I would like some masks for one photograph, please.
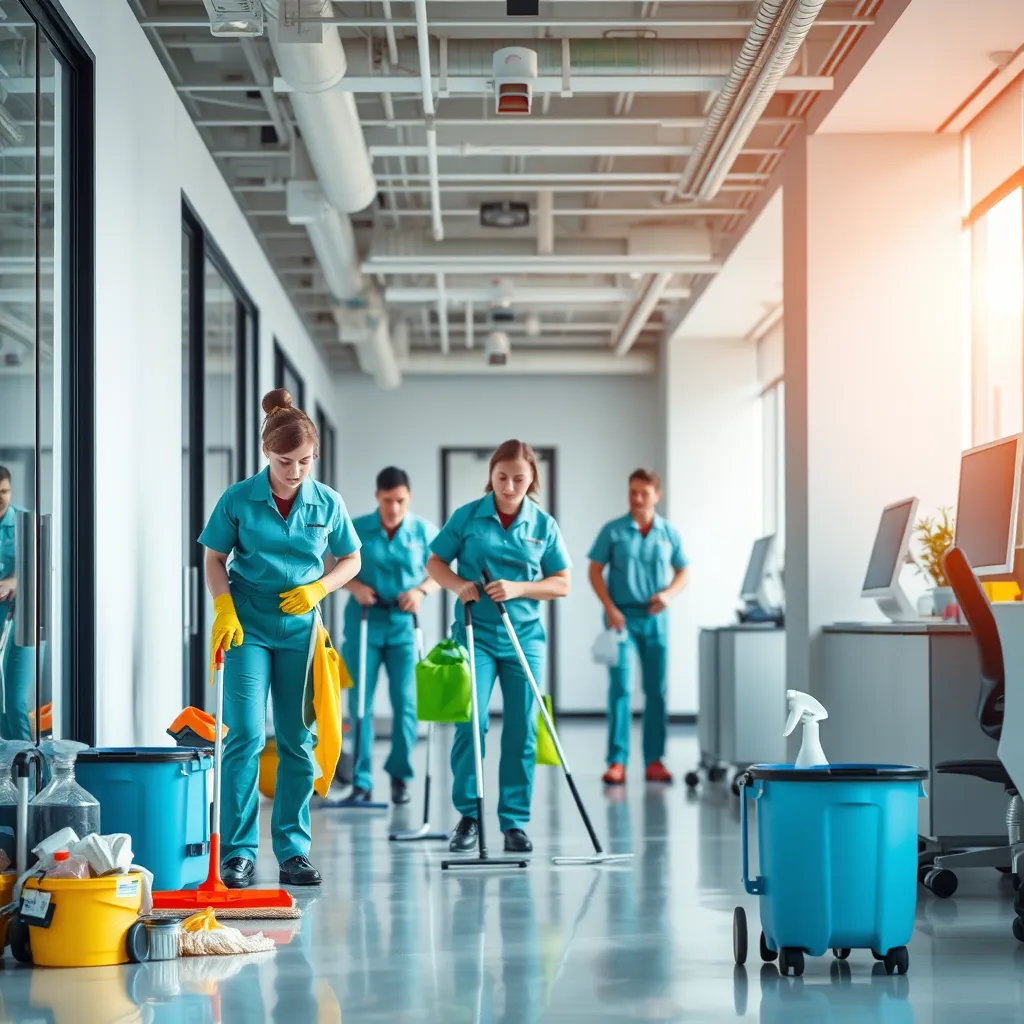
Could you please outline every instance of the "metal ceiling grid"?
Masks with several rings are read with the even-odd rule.
[[[129,2],[314,339],[338,368],[368,371],[384,386],[395,386],[404,372],[441,372],[439,355],[484,345],[489,332],[499,329],[532,364],[603,370],[601,361],[651,367],[665,329],[674,325],[747,227],[748,216],[794,131],[882,2],[819,0],[547,0],[536,17],[506,18],[503,0],[263,0],[264,35],[253,38],[213,37],[203,0],[124,0]],[[505,202],[526,207],[529,224],[509,227],[483,226],[481,204]],[[510,61],[512,94],[527,84],[529,116],[500,116],[495,107]],[[647,359],[627,363],[630,350]]]

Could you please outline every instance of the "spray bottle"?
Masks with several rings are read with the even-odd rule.
[[[819,721],[827,718],[828,714],[823,705],[810,695],[796,690],[787,690],[787,698],[789,709],[789,715],[783,735],[788,737],[795,729],[798,723],[803,725],[802,745],[795,762],[795,768],[829,765],[819,741]]]

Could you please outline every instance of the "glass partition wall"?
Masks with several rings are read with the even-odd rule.
[[[2,0],[0,7],[0,287],[0,684],[0,738],[36,741],[48,735],[95,741],[94,596],[92,181],[92,66],[88,55],[48,4]]]

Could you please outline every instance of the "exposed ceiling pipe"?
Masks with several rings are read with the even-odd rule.
[[[437,274],[496,275],[531,274],[550,275],[653,273],[694,274],[717,274],[722,268],[721,262],[683,259],[653,255],[639,258],[627,256],[582,257],[578,256],[533,256],[531,261],[494,252],[480,254],[476,257],[442,257],[429,255],[413,259],[403,258],[371,258],[362,264],[364,274],[377,275]]]
[[[706,125],[675,190],[675,194],[695,195],[702,199],[709,199],[716,195],[738,154],[746,142],[824,5],[824,0],[762,0],[737,60],[707,119]]]
[[[511,293],[513,305],[527,305],[533,307],[561,306],[614,305],[629,301],[634,297],[631,289],[618,287],[569,285],[565,287],[515,285]],[[386,305],[432,303],[437,301],[438,293],[435,287],[405,286],[388,286],[384,293]],[[488,285],[460,286],[449,286],[446,290],[449,303],[494,302],[496,289]],[[684,300],[690,297],[691,291],[688,287],[675,287],[664,294],[664,298]]]
[[[280,0],[264,0],[264,8],[269,20],[269,38],[280,73],[293,87],[290,97],[304,147],[296,154],[309,162],[318,181],[289,181],[286,193],[286,211],[290,222],[305,226],[325,280],[336,303],[335,318],[339,327],[339,340],[353,343],[360,367],[385,388],[397,387],[401,381],[379,292],[365,283],[359,269],[359,256],[348,214],[364,209],[376,199],[377,187],[353,96],[333,88],[346,74],[347,62],[339,31],[326,24],[320,28],[320,41],[298,43],[282,38]]]
[[[674,275],[667,273],[659,273],[647,279],[639,294],[632,314],[619,335],[614,339],[612,346],[614,355],[620,358],[626,355],[647,324],[650,317]]]
[[[435,241],[440,241],[445,237],[441,213],[437,142],[437,132],[433,121],[435,113],[430,57],[430,41],[428,31],[426,0],[415,0],[417,46],[422,90],[422,102],[426,126],[427,156],[432,218],[432,231]]]
[[[474,334],[475,322],[474,318],[475,314],[474,305],[473,301],[467,301],[465,305],[465,343],[466,349],[471,350],[474,344]]]
[[[448,302],[445,290],[445,276],[441,273],[436,274],[437,300],[437,311],[440,335],[440,346],[443,354],[448,354],[450,346],[448,315]]]
[[[537,250],[540,255],[553,255],[555,238],[554,223],[554,194],[552,190],[546,189],[539,192],[537,198]]]
[[[523,351],[515,348],[506,364],[501,366],[489,366],[478,352],[459,352],[444,356],[437,353],[414,351],[399,367],[406,375],[540,375],[649,375],[656,371],[657,361],[654,353],[635,351],[621,358],[615,357],[611,352],[547,351]]]
[[[269,36],[272,49],[281,75],[291,87],[290,100],[313,166],[329,201],[342,212],[351,213],[363,210],[374,202],[378,190],[353,95],[335,89],[347,72],[347,60],[338,29],[323,25],[320,44],[294,43],[281,40],[280,0],[264,0],[264,8],[271,22]]]

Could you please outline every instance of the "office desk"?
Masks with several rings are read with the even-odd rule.
[[[999,756],[1019,792],[1024,793],[1024,602],[993,603],[994,613],[1003,651],[1005,682],[1004,722],[998,749]]]
[[[919,802],[919,834],[953,844],[958,836],[992,837],[994,843],[1005,844],[1006,797],[1001,787],[978,779],[935,773],[935,764],[948,760],[997,757],[997,744],[982,733],[976,719],[979,684],[979,668],[975,645],[966,626],[936,622],[903,624],[838,624],[825,628],[822,643],[822,677],[814,692],[829,711],[829,719],[821,724],[821,743],[830,762],[905,763],[929,768],[928,800]]]
[[[774,763],[784,760],[785,742],[782,733],[786,718],[785,680],[786,668],[785,631],[772,625],[737,624],[701,630],[699,638],[699,703],[698,726],[702,767],[706,769],[729,766],[745,768],[754,763]]]

